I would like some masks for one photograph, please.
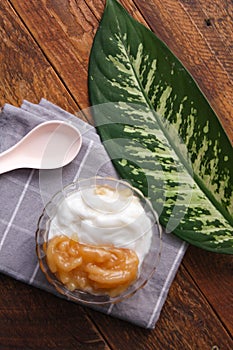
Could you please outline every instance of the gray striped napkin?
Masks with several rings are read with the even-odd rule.
[[[44,207],[39,188],[39,170],[19,169],[0,175],[0,271],[19,280],[48,291],[57,295],[56,291],[47,281],[39,267],[35,251],[35,233],[39,217]],[[79,177],[85,167],[85,175],[90,177],[96,175],[96,168],[99,176],[117,176],[109,158],[94,128],[81,120],[44,99],[37,105],[24,101],[20,109],[7,104],[3,107],[0,117],[0,153],[14,144],[35,126],[44,121],[51,120],[70,120],[82,132],[83,142],[80,153],[72,163],[62,169],[62,184],[66,185]],[[140,290],[132,297],[120,303],[109,306],[100,307],[96,308],[102,312],[127,321],[145,328],[154,328],[159,316],[170,286],[185,252],[187,245],[171,234],[164,233],[162,255],[159,266],[153,277],[144,288]],[[52,178],[54,170],[50,170],[46,173]]]

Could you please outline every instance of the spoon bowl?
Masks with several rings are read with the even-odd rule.
[[[27,134],[15,145],[0,154],[0,174],[4,173],[11,170],[20,168],[53,169],[62,167],[70,163],[76,156],[81,148],[82,138],[78,129],[69,123],[57,120],[42,123],[37,126]]]

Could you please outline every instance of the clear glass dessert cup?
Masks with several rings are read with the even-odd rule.
[[[57,193],[53,197],[45,207],[38,223],[36,234],[36,251],[39,261],[40,267],[47,279],[56,289],[59,293],[70,300],[83,303],[100,305],[119,302],[135,294],[139,289],[143,288],[154,273],[158,265],[161,252],[161,242],[162,244],[161,229],[156,212],[154,211],[150,202],[139,190],[131,186],[128,182],[108,177],[95,177],[87,179],[79,180],[70,184]],[[118,295],[114,296],[110,296],[106,293],[85,291],[80,289],[70,290],[64,285],[50,269],[48,265],[45,246],[49,240],[49,234],[51,223],[59,207],[64,200],[77,192],[81,192],[84,200],[88,202],[88,190],[98,187],[110,188],[117,192],[120,191],[127,193],[126,199],[126,203],[122,203],[122,197],[120,201],[116,198],[116,209],[118,205],[118,210],[122,210],[122,206],[127,206],[132,197],[137,197],[144,210],[143,212],[150,220],[151,225],[150,230],[150,244],[147,253],[139,265],[137,277],[127,289],[123,291]],[[139,246],[143,246],[143,240],[148,233],[142,231],[140,237],[135,237],[135,244]],[[123,248],[127,248],[127,245],[132,243],[132,232],[129,243],[126,236],[126,243]],[[101,203],[96,204],[101,207]],[[140,239],[140,243],[136,241]]]

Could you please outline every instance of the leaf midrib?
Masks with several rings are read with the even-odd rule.
[[[142,90],[142,95],[147,105],[152,112],[153,110],[153,114],[155,118],[155,119],[172,149],[176,151],[175,152],[188,172],[191,177],[193,178],[193,174],[192,170],[188,164],[188,163],[172,141],[173,140],[169,137],[169,133],[168,133],[160,120],[160,119],[164,119],[163,117],[158,114],[155,110],[153,105],[152,104],[150,99],[148,98],[144,88],[136,72],[134,67],[133,62],[128,52],[123,40],[122,39],[123,46],[125,50],[125,53],[127,57],[134,75],[134,77],[140,89],[141,92]],[[120,30],[119,21],[118,23],[118,28],[121,34],[121,38],[122,38],[122,34]]]
[[[220,212],[227,221],[233,226],[233,219],[231,216],[221,205],[215,198],[211,192],[207,188],[204,183],[192,169],[189,164],[189,163],[183,155],[169,136],[170,136],[163,124],[160,120],[165,120],[164,117],[159,115],[155,110],[155,109],[146,93],[144,88],[137,74],[133,64],[132,58],[131,58],[123,39],[119,21],[117,20],[117,24],[120,35],[121,41],[125,51],[124,53],[128,59],[129,64],[134,75],[134,78],[137,83],[139,88],[146,103],[150,110],[153,111],[153,115],[155,119],[163,133],[170,146],[175,152],[178,158],[198,187],[204,192],[211,202]],[[134,21],[133,17],[131,21]]]

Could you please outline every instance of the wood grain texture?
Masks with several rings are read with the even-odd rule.
[[[0,349],[4,350],[13,349],[21,350],[34,349],[42,350],[53,349],[59,350],[70,349],[81,350],[85,349],[90,350],[108,350],[110,349],[86,314],[82,307],[76,304],[61,299],[35,288],[31,287],[0,274],[0,291],[1,295],[0,302]]]
[[[178,349],[193,350],[205,350],[218,349],[231,350],[233,346],[233,341],[229,336],[219,321],[217,316],[206,302],[205,297],[200,295],[185,269],[181,267],[171,287],[168,298],[162,311],[161,316],[153,331],[147,331],[118,320],[103,315],[92,311],[90,315],[106,337],[108,342],[113,348],[120,349],[155,350],[174,350]],[[118,347],[114,346],[118,343]]]
[[[194,280],[197,281],[198,286],[219,316],[231,334],[233,334],[233,261],[233,257],[228,255],[216,254],[204,251],[195,247],[189,247],[184,260],[184,265]]]
[[[78,106],[74,101],[49,63],[41,52],[41,51],[19,19],[7,1],[4,0],[0,2],[0,90],[0,107],[7,103],[19,106],[24,98],[34,103],[38,103],[42,97],[46,98],[52,102],[69,111],[74,113],[78,110]]]
[[[213,23],[209,18],[218,18],[218,6],[213,7],[215,2],[209,0],[205,1],[205,7],[202,2],[196,1],[146,0],[135,0],[135,2],[153,31],[163,40],[189,71],[197,82],[203,92],[216,112],[230,139],[233,144],[233,84],[232,80],[233,66],[233,56],[228,53],[232,50],[233,40],[232,31],[229,36],[229,29],[221,28],[221,32],[218,27],[213,25],[208,25],[208,23]],[[225,17],[225,27],[232,26],[231,20],[232,16],[231,13],[232,4],[231,0],[225,0],[223,6],[227,14]],[[212,8],[211,17],[207,16],[205,9],[210,7]],[[227,37],[227,42],[223,39]],[[224,46],[221,42],[224,41]]]
[[[233,4],[229,1],[223,1],[218,3],[207,1],[195,1],[191,2],[186,0],[180,0],[185,12],[192,18],[192,21],[197,30],[200,34],[214,56],[223,70],[225,70],[230,80],[232,81],[233,75],[233,58],[232,54],[233,44]]]
[[[94,35],[98,25],[97,20],[89,8],[83,0],[77,2],[73,0],[69,1],[57,0],[58,1],[46,0],[38,1],[34,0],[29,2],[25,1],[11,0],[12,4],[30,31],[45,55],[58,74],[70,93],[78,103],[81,109],[85,109],[89,106],[88,91],[87,85],[88,63],[90,51]]]
[[[85,1],[87,5],[91,10],[97,19],[99,23],[100,19],[101,21],[102,14],[104,10],[105,4],[105,0],[85,0]]]
[[[171,287],[167,300],[155,329],[148,331],[124,322],[65,301],[4,276],[0,275],[0,349],[97,349],[176,350],[180,349],[205,350],[232,349],[232,293],[232,257],[219,256],[190,247]],[[0,4],[0,80],[0,104],[7,102],[19,105],[25,98],[33,102],[37,102],[44,97],[73,113],[89,106],[87,83],[88,60],[93,38],[104,8],[105,0],[34,0],[30,1],[2,0]],[[197,81],[215,109],[231,139],[233,138],[232,123],[233,116],[232,61],[232,1],[228,0],[177,0],[120,0],[127,10],[138,20],[152,29],[183,62]]]
[[[82,307],[73,303],[62,300],[47,293],[11,279],[5,276],[0,275],[0,290],[1,294],[0,305],[0,348],[5,350],[10,349],[85,349],[90,350],[107,349],[168,350],[185,349],[189,350],[200,349],[217,349],[232,350],[233,342],[226,332],[215,314],[196,288],[186,271],[181,267],[173,283],[159,320],[154,330],[148,331],[89,309],[84,312]],[[89,323],[91,318],[95,326]],[[87,311],[89,317],[85,316]]]

